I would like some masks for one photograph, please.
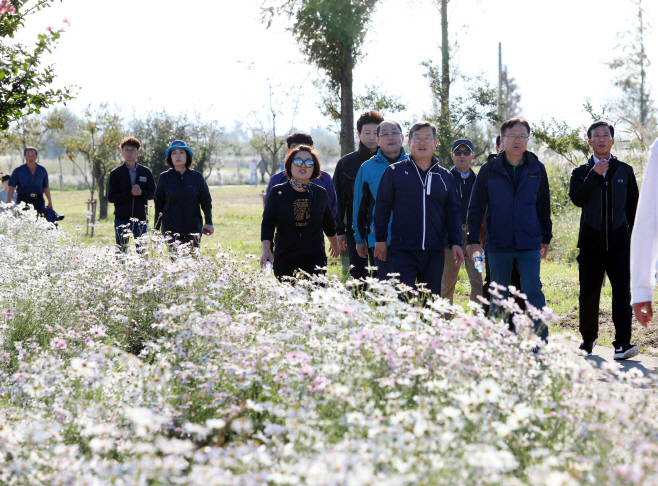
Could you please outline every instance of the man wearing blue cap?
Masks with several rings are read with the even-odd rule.
[[[190,169],[193,158],[193,152],[184,142],[179,140],[172,142],[166,153],[166,164],[172,168],[160,174],[157,185],[154,198],[155,208],[155,227],[170,238],[171,243],[191,243],[195,248],[199,246],[201,234],[212,235],[214,231],[212,220],[212,199],[205,180],[200,172]],[[205,217],[205,225],[201,215],[202,209]]]
[[[451,172],[457,186],[461,202],[461,217],[463,241],[462,250],[467,257],[466,241],[468,232],[467,217],[468,206],[472,190],[477,176],[470,166],[475,156],[472,142],[467,139],[460,139],[453,142],[451,156],[455,165]],[[454,292],[458,277],[460,266],[456,266],[452,260],[452,249],[445,248],[446,254],[442,282],[441,296],[453,303]],[[482,273],[476,269],[472,258],[466,258],[465,265],[471,286],[470,300],[478,303],[478,297],[483,295],[483,284]]]

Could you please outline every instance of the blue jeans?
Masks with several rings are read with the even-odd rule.
[[[508,298],[511,278],[512,268],[515,263],[520,276],[521,290],[527,297],[528,303],[541,311],[546,304],[540,277],[540,250],[516,250],[518,251],[500,252],[487,251],[491,273],[491,281],[503,286],[506,290],[500,291],[504,298]],[[548,327],[538,319],[535,323],[535,332],[546,342],[548,337]],[[500,307],[492,304],[490,314],[494,316],[501,311]]]
[[[124,236],[123,233],[128,230],[132,232],[133,236],[136,238],[140,237],[145,234],[148,230],[146,221],[135,221],[114,219],[114,221],[116,244],[120,251],[126,252],[130,237],[129,235]],[[141,247],[136,243],[137,251]]]

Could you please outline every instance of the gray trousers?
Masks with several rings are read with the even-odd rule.
[[[448,300],[452,304],[460,267],[456,266],[452,252],[452,249],[445,249],[445,259],[443,272],[441,297]],[[466,248],[466,240],[467,228],[463,228],[463,240],[464,244],[462,248],[465,258],[465,264],[471,287],[470,300],[479,303],[481,302],[476,298],[483,295],[483,275],[475,268],[474,263],[468,256]]]

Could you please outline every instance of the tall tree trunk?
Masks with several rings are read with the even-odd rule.
[[[103,220],[107,219],[108,209],[108,201],[106,192],[105,179],[106,175],[103,171],[99,177],[98,184],[98,197],[100,206],[100,210],[99,219]]]
[[[352,64],[350,55],[350,61],[344,70],[341,77],[341,130],[340,135],[341,157],[355,151],[354,136],[354,117],[353,94],[352,88],[353,80]]]
[[[646,127],[648,120],[648,97],[648,90],[646,84],[646,70],[647,66],[644,42],[644,35],[645,31],[643,17],[642,1],[638,0],[638,16],[639,30],[638,34],[640,53],[639,59],[640,69],[640,87],[639,99],[640,123],[642,127]]]
[[[441,16],[442,44],[441,48],[442,54],[442,72],[441,109],[442,117],[446,117],[449,116],[450,65],[449,41],[448,36],[448,15],[447,8],[448,0],[441,0]]]

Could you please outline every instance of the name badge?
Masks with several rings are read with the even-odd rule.
[[[140,181],[145,182],[146,182],[147,178],[144,176],[140,176],[139,179]]]

